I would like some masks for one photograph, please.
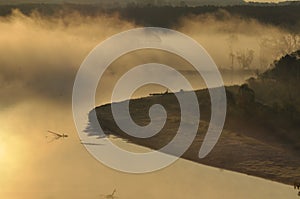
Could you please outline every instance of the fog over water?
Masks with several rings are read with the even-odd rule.
[[[99,16],[94,18],[83,16],[75,12],[67,16],[48,18],[35,13],[28,17],[16,10],[11,16],[0,18],[0,177],[0,198],[48,199],[53,198],[100,198],[99,194],[110,194],[115,187],[119,198],[249,198],[295,198],[295,192],[288,186],[252,177],[200,165],[184,160],[179,160],[174,164],[160,171],[147,174],[135,175],[117,172],[99,163],[88,153],[80,142],[73,122],[71,105],[72,101],[71,96],[74,79],[82,61],[97,44],[114,34],[137,27],[134,23],[119,19],[117,15],[109,16]],[[282,38],[299,40],[299,36],[273,26],[263,25],[256,21],[234,18],[227,13],[220,13],[227,17],[224,21],[219,21],[212,15],[183,18],[175,29],[187,34],[199,42],[208,51],[219,67],[230,71],[232,67],[230,53],[237,57],[242,55],[249,56],[249,51],[253,49],[253,58],[247,67],[262,70],[266,69],[273,60],[283,54],[293,50],[298,47],[280,42]],[[185,72],[196,89],[204,86],[188,64],[173,55],[166,55],[161,52],[135,52],[143,55],[138,57],[133,53],[118,59],[106,73],[100,84],[96,99],[98,105],[110,102],[110,94],[113,82],[128,69],[144,60],[155,60],[172,65],[177,69]],[[51,130],[69,134],[70,138],[49,143],[46,138],[47,130]],[[235,72],[233,77],[229,75],[224,78],[227,84],[241,83],[252,71],[241,76],[239,72]],[[146,95],[152,92],[160,91],[160,87],[148,87],[136,96]],[[242,63],[237,58],[234,62],[233,69],[240,70]],[[115,140],[123,144],[121,140]]]

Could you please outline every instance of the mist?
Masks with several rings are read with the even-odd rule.
[[[61,17],[47,18],[34,13],[30,16],[25,16],[16,9],[11,16],[4,18],[0,18],[0,27],[1,31],[0,36],[0,54],[1,67],[0,70],[1,100],[2,107],[21,101],[27,98],[40,98],[70,101],[72,86],[77,70],[85,57],[99,42],[114,34],[135,27],[130,23],[125,21],[121,21],[116,17],[112,16],[108,17],[104,16],[94,18],[82,16],[75,12],[67,16]],[[107,24],[113,24],[110,28]]]
[[[253,19],[245,19],[238,16],[234,16],[224,10],[220,10],[216,13],[196,16],[192,16],[182,19],[177,29],[189,35],[203,45],[210,54],[220,68],[225,68],[232,67],[232,55],[233,57],[233,68],[236,69],[256,69],[263,71],[270,67],[273,62],[288,53],[290,53],[300,48],[300,40],[299,33],[290,32],[281,28],[266,24],[263,24]],[[245,55],[245,58],[251,58],[251,62],[246,63],[241,63],[238,58]],[[253,54],[249,54],[250,50]]]
[[[19,10],[14,10],[10,16],[0,18],[0,132],[0,149],[1,153],[0,180],[1,188],[0,197],[7,198],[19,198],[21,194],[25,198],[98,198],[99,193],[110,193],[116,186],[120,188],[125,198],[131,198],[144,190],[146,184],[150,190],[145,191],[145,198],[154,198],[162,195],[168,198],[181,198],[185,196],[174,191],[174,186],[179,188],[182,186],[190,191],[189,196],[195,196],[199,190],[189,190],[187,184],[198,184],[201,180],[188,178],[195,175],[201,179],[202,173],[196,170],[198,166],[182,160],[166,169],[155,173],[140,175],[132,175],[116,172],[102,165],[92,158],[80,143],[72,120],[71,99],[73,84],[77,72],[83,60],[94,47],[102,41],[117,33],[137,27],[135,23],[120,19],[118,14],[91,17],[82,15],[75,11],[67,15],[47,17],[35,12],[28,16],[24,15]],[[287,31],[280,28],[260,23],[250,19],[246,20],[222,11],[217,14],[185,17],[173,28],[190,36],[201,44],[213,58],[221,70],[258,69],[262,71],[268,68],[275,59],[299,47],[299,35]],[[110,95],[113,84],[124,72],[142,61],[158,61],[168,64],[181,71],[195,71],[184,60],[161,52],[150,52],[150,56],[145,52],[140,52],[139,57],[135,57],[134,53],[116,60],[101,81],[97,97],[97,105],[110,102]],[[47,143],[45,137],[47,130],[51,130],[69,133],[70,139],[52,143]],[[236,191],[233,187],[239,184],[235,182],[230,185],[229,191],[223,188],[226,198],[243,197],[247,194],[247,190]],[[202,186],[208,189],[203,195],[212,198],[221,197],[202,181]],[[203,87],[198,77],[193,74],[188,76],[195,88]],[[153,183],[153,179],[165,185],[164,192],[158,191],[162,185]],[[139,95],[146,95],[151,92],[148,87]],[[223,186],[228,178],[224,178],[219,184]],[[251,198],[260,198],[254,193],[250,193]],[[243,81],[243,77],[232,83],[239,83]],[[174,175],[178,178],[178,182],[174,180]],[[248,66],[243,66],[244,61]],[[186,166],[186,171],[181,170]],[[273,185],[268,185],[270,190]],[[221,174],[225,176],[230,174]]]
[[[90,51],[100,42],[114,34],[136,27],[134,23],[119,19],[118,15],[91,17],[80,15],[77,11],[64,16],[46,17],[34,12],[30,16],[26,16],[16,9],[11,16],[0,18],[0,53],[0,62],[1,108],[29,98],[44,98],[70,102],[73,81],[80,64]],[[251,19],[243,19],[221,10],[217,14],[184,17],[175,29],[187,34],[200,43],[212,57],[220,69],[231,69],[235,70],[248,69],[263,71],[270,67],[273,61],[288,53],[300,48],[299,35],[270,25],[263,24]],[[168,60],[165,56],[160,56],[158,52],[150,57],[161,61]],[[116,75],[119,70],[123,70],[126,66],[117,66],[115,71],[111,71],[110,75]],[[187,70],[185,66],[177,66],[182,70]],[[127,57],[125,65],[131,62]]]

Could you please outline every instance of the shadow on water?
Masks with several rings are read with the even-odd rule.
[[[98,145],[101,146],[105,144],[92,143],[86,142],[81,142],[82,145],[85,145],[96,146]]]
[[[100,126],[97,118],[95,109],[94,109],[90,111],[88,115],[88,122],[84,131],[89,136],[98,136],[98,138],[102,138],[106,137],[106,136]]]

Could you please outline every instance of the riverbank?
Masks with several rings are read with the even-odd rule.
[[[255,101],[247,100],[242,103],[238,97],[239,86],[227,87],[227,94],[228,110],[224,129],[218,142],[210,154],[206,157],[202,159],[198,159],[198,153],[209,124],[210,112],[210,105],[209,96],[207,90],[202,90],[196,91],[200,106],[201,114],[201,119],[197,135],[192,144],[182,157],[182,158],[203,164],[223,169],[234,171],[275,181],[287,184],[292,184],[296,181],[300,181],[300,160],[297,140],[290,141],[291,137],[288,135],[283,136],[281,127],[290,126],[284,130],[298,131],[297,126],[293,126],[287,117],[281,118],[280,123],[276,122],[279,116],[283,117],[284,112],[277,115],[273,113],[271,109]],[[133,120],[140,125],[145,125],[149,123],[148,110],[151,105],[159,103],[163,105],[168,114],[166,124],[160,133],[150,138],[145,139],[141,139],[130,136],[120,130],[115,123],[111,114],[111,108],[110,104],[98,107],[96,109],[99,122],[105,133],[114,135],[122,138],[130,142],[156,150],[166,145],[175,135],[180,122],[180,111],[174,93],[153,96],[132,100],[130,102],[130,112]],[[278,124],[271,123],[271,121],[275,122]],[[92,125],[90,124],[90,130]]]

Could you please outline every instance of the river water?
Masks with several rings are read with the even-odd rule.
[[[73,121],[71,106],[41,99],[32,99],[1,111],[0,140],[0,198],[15,199],[51,199],[68,198],[72,199],[93,198],[101,198],[101,195],[109,194],[116,188],[116,197],[121,198],[139,199],[166,198],[191,198],[230,199],[234,198],[265,199],[290,199],[297,198],[297,192],[290,186],[246,175],[197,164],[186,160],[180,159],[166,168],[155,172],[144,174],[129,174],[112,170],[96,160],[89,154],[79,140]],[[69,134],[68,138],[58,140],[48,143],[46,136],[47,130],[51,130]],[[117,139],[113,140],[125,147],[136,150],[140,147]]]

